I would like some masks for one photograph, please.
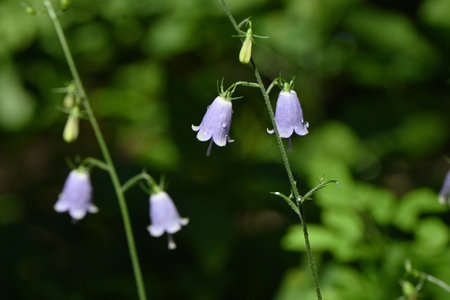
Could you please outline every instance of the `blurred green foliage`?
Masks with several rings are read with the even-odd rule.
[[[245,1],[231,0],[227,2],[238,21],[252,15],[254,33],[271,37],[257,40],[252,53],[267,83],[279,75],[296,77],[296,87],[311,131],[306,137],[293,137],[293,151],[289,156],[302,193],[316,185],[322,177],[340,181],[317,192],[305,205],[311,240],[320,275],[324,299],[391,299],[403,295],[400,280],[405,279],[404,261],[410,259],[414,267],[450,283],[449,219],[448,208],[438,205],[436,194],[449,167],[443,157],[450,154],[450,100],[448,96],[450,35],[450,6],[447,0],[404,1],[322,0]],[[235,102],[231,135],[236,141],[225,148],[214,147],[210,159],[205,157],[207,145],[196,140],[190,126],[199,124],[207,106],[216,97],[216,81],[225,77],[225,83],[254,79],[251,70],[238,62],[239,43],[218,1],[73,0],[67,10],[58,12],[75,59],[123,181],[145,168],[156,177],[164,173],[169,181],[168,190],[182,214],[192,222],[175,236],[179,249],[168,253],[165,239],[152,239],[144,229],[148,224],[148,197],[136,187],[127,196],[148,294],[153,299],[315,299],[297,218],[282,200],[268,192],[289,193],[289,186],[274,139],[265,132],[270,125],[259,90],[239,87],[236,93],[245,97]],[[28,0],[37,14],[27,15],[19,0],[4,0],[0,2],[0,206],[1,267],[0,299],[130,299],[137,297],[120,216],[109,178],[98,169],[93,172],[94,195],[101,212],[72,225],[67,215],[57,215],[52,208],[69,171],[64,159],[100,155],[88,122],[82,122],[79,141],[72,145],[63,144],[61,137],[67,115],[59,111],[64,95],[53,91],[68,84],[71,79],[59,43],[41,0]],[[441,289],[427,282],[418,295],[424,299],[444,299],[449,296]]]

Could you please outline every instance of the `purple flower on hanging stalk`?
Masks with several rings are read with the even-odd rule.
[[[290,138],[293,132],[301,136],[308,134],[308,129],[309,125],[308,122],[304,121],[302,108],[301,107],[300,102],[296,93],[294,90],[284,90],[280,92],[276,105],[275,120],[281,138]],[[268,130],[268,133],[273,134],[275,130],[271,129],[273,130]]]
[[[440,204],[446,204],[446,203],[450,205],[450,172],[449,170],[446,176],[442,187],[440,191],[438,199]]]
[[[158,191],[150,196],[150,213],[151,225],[147,227],[148,231],[152,236],[157,237],[161,236],[165,232],[167,232],[169,238],[168,249],[175,249],[176,245],[173,240],[172,235],[173,234],[180,230],[182,226],[187,225],[189,221],[187,218],[181,218],[172,200],[166,192],[162,191]]]
[[[92,186],[90,180],[89,173],[83,168],[82,167],[71,171],[64,185],[63,190],[59,197],[57,202],[54,206],[55,211],[60,212],[64,212],[68,211],[71,217],[75,220],[80,220],[85,216],[87,212],[92,213],[98,212],[98,208],[92,203]]]
[[[197,139],[201,141],[207,141],[211,139],[207,152],[207,156],[209,156],[211,151],[212,142],[221,147],[225,146],[227,142],[234,142],[229,136],[229,132],[232,119],[232,106],[231,99],[226,96],[221,96],[216,97],[212,104],[207,109],[207,111],[202,120],[201,124],[197,126],[192,125],[192,129],[198,132]]]

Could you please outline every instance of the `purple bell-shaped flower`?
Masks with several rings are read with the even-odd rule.
[[[280,93],[277,101],[275,115],[275,121],[281,138],[290,138],[293,132],[301,136],[308,134],[308,130],[309,124],[304,120],[303,116],[303,112],[297,95],[294,90],[287,91],[283,90]],[[273,130],[268,130],[268,133],[273,134],[275,130],[271,129]]]
[[[180,230],[182,226],[187,225],[189,221],[187,218],[181,218],[172,200],[166,192],[162,191],[158,191],[150,196],[150,213],[151,225],[147,227],[150,234],[155,237],[158,237],[164,234],[164,232],[167,232],[169,239],[168,249],[175,249],[176,245],[173,240],[172,235],[173,234]]]
[[[98,212],[98,208],[92,203],[92,186],[90,180],[89,173],[82,167],[75,170],[72,170],[67,178],[62,192],[59,197],[57,202],[54,206],[55,211],[60,212],[64,212],[68,211],[71,217],[75,220],[80,220],[85,216],[87,212],[92,213]]]
[[[227,97],[221,96],[217,96],[210,106],[208,107],[200,125],[196,126],[192,125],[192,129],[198,132],[197,139],[201,141],[207,141],[211,139],[211,141],[207,151],[207,156],[209,156],[211,151],[212,142],[221,147],[225,146],[227,142],[234,142],[229,136],[229,132],[232,119],[232,106],[231,99],[227,99]]]

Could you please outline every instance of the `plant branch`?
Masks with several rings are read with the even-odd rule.
[[[277,127],[276,125],[275,118],[268,94],[263,83],[258,69],[252,57],[250,62],[254,72],[257,83],[258,83],[265,102],[268,113],[274,129],[277,142],[287,174],[288,176],[292,191],[294,195],[299,212],[299,217],[302,228],[306,249],[307,256],[311,271],[316,293],[318,300],[322,300],[318,276],[310,243],[306,222],[301,201],[298,201],[300,197],[290,165],[286,151]],[[220,0],[222,6],[230,21],[239,35],[241,31],[232,14],[224,0]]]
[[[62,28],[50,1],[43,1],[46,8],[55,28],[56,32],[64,53],[69,68],[80,96],[83,100],[82,102],[87,114],[102,153],[110,175],[118,200],[122,216],[124,227],[133,268],[139,296],[139,299],[144,300],[146,299],[146,294],[141,270],[134,240],[132,228],[126,203],[123,191],[122,191],[119,179],[109,151],[106,145],[104,138],[94,114],[87,96],[71,53]]]

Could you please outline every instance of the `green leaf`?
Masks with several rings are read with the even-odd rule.
[[[402,198],[399,205],[398,209],[397,209],[394,223],[400,228],[406,231],[412,231],[418,226],[419,222],[419,218],[421,214],[427,213],[431,213],[442,212],[446,210],[446,207],[439,204],[438,202],[436,193],[429,189],[425,188],[421,188],[412,191]]]
[[[436,218],[428,218],[419,222],[415,231],[416,240],[414,248],[424,254],[428,256],[432,256],[440,253],[444,251],[447,247],[449,239],[449,232],[448,228],[440,219]]]

